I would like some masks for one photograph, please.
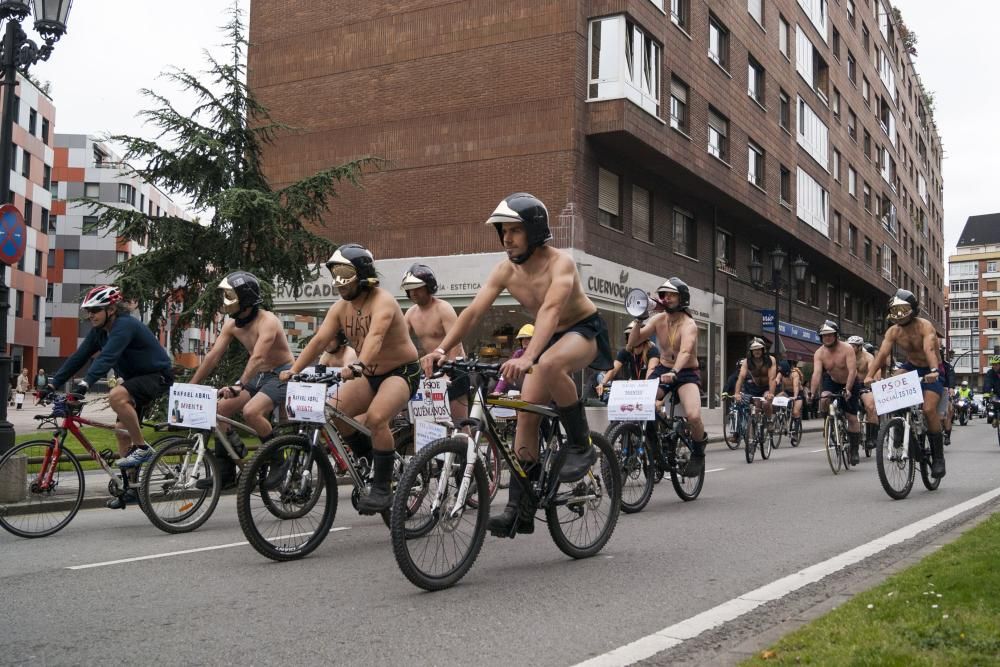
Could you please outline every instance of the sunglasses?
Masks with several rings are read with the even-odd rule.
[[[348,284],[357,277],[357,271],[353,265],[343,264],[333,264],[328,267],[331,274],[337,284],[344,285]]]

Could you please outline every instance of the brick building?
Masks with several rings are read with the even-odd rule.
[[[949,347],[952,351],[956,373],[960,380],[968,380],[973,387],[981,387],[982,375],[988,368],[988,357],[1000,351],[1000,213],[969,217],[960,236],[955,254],[949,256],[948,316]]]
[[[469,301],[499,247],[496,233],[482,223],[503,195],[529,190],[547,202],[558,244],[574,253],[587,290],[611,324],[614,343],[622,343],[622,292],[629,287],[655,288],[667,275],[679,275],[695,288],[705,388],[712,396],[750,336],[762,333],[760,310],[775,308],[775,294],[750,283],[751,264],[763,265],[762,280],[783,282],[777,305],[785,354],[806,360],[816,343],[815,329],[825,318],[840,320],[843,331],[874,339],[882,332],[886,299],[899,286],[914,290],[924,312],[944,332],[941,144],[905,42],[906,30],[897,13],[880,0],[750,0],[746,3],[696,0],[504,0],[496,2],[328,2],[256,0],[251,7],[248,81],[276,119],[295,127],[265,153],[267,172],[276,186],[362,154],[385,158],[384,167],[365,176],[364,191],[343,187],[328,216],[327,232],[336,242],[358,241],[372,248],[386,286],[394,288],[410,260],[425,258],[450,287],[441,293],[460,307]],[[508,333],[527,317],[503,300],[467,346],[509,345]],[[332,293],[323,278],[279,306],[323,308]],[[771,252],[780,245],[786,256],[780,276],[771,274]],[[793,280],[792,259],[808,263],[802,282]]]

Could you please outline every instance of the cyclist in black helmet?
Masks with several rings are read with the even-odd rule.
[[[546,244],[551,238],[546,207],[538,198],[526,193],[515,193],[502,200],[485,223],[494,226],[508,257],[495,266],[485,284],[436,349],[422,359],[424,373],[431,374],[434,368],[488,310],[504,288],[534,317],[534,334],[523,355],[506,361],[501,368],[504,379],[522,383],[521,398],[530,403],[555,403],[568,440],[567,455],[560,471],[560,479],[567,483],[581,479],[596,461],[597,453],[590,440],[590,429],[571,374],[589,366],[598,371],[612,368],[612,355],[607,328],[596,307],[583,292],[574,260],[571,256]],[[515,532],[528,533],[533,531],[534,508],[521,505],[521,484],[510,484],[508,505],[501,515],[492,517],[487,525],[493,534],[512,537]],[[514,450],[530,476],[537,475],[539,416],[526,412],[519,414]]]
[[[405,312],[405,321],[410,331],[417,340],[421,352],[426,353],[437,348],[457,319],[456,311],[451,304],[435,296],[438,289],[438,280],[429,266],[417,263],[412,265],[403,278],[401,287],[415,305]],[[468,375],[452,379],[447,390],[452,417],[455,422],[468,416],[467,406],[469,389],[469,380]],[[466,356],[461,341],[448,352],[448,359]]]
[[[389,425],[391,419],[403,409],[416,392],[419,384],[418,353],[409,336],[401,308],[391,293],[380,287],[372,254],[359,244],[344,244],[337,249],[326,264],[341,299],[333,304],[316,334],[284,376],[288,377],[305,369],[342,330],[358,352],[359,364],[343,368],[342,375],[347,381],[340,385],[330,402],[351,418],[363,414],[365,425],[372,431],[371,440],[342,422],[337,425],[356,457],[371,458],[373,474],[371,489],[359,499],[358,511],[363,514],[375,514],[388,509],[392,501],[390,484],[394,461],[393,437]]]
[[[928,440],[932,454],[931,476],[937,478],[945,476],[945,469],[942,420],[938,411],[940,401],[945,399],[946,392],[939,370],[938,338],[933,324],[929,321],[919,317],[919,301],[911,291],[899,289],[889,302],[887,318],[892,324],[887,331],[873,363],[872,368],[880,368],[889,357],[894,346],[900,347],[907,359],[901,366],[904,371],[916,370],[922,379],[924,401],[922,407],[926,419]],[[867,385],[875,379],[870,374],[864,380]]]
[[[260,283],[252,273],[237,271],[226,276],[218,285],[223,313],[229,316],[211,349],[190,380],[194,384],[198,384],[212,373],[234,339],[242,344],[250,356],[240,377],[230,385],[219,389],[218,414],[230,418],[241,411],[246,424],[255,430],[263,441],[269,438],[272,432],[270,417],[275,407],[285,404],[287,384],[279,380],[278,373],[290,367],[293,359],[280,319],[273,313],[262,308],[263,300]],[[220,481],[225,486],[235,484],[235,465],[221,443],[215,443],[215,450],[220,467]],[[220,422],[219,427],[226,435],[237,454],[245,454],[245,449],[237,434]],[[205,479],[198,482],[199,488],[211,488],[213,480]]]
[[[811,392],[814,396],[822,384],[821,405],[820,409],[822,414],[827,414],[831,393],[843,392],[843,404],[848,423],[849,456],[851,465],[857,465],[860,461],[859,449],[861,436],[858,415],[860,411],[860,402],[859,398],[861,386],[857,374],[856,355],[852,346],[839,340],[839,325],[827,319],[818,331],[822,345],[814,352]]]

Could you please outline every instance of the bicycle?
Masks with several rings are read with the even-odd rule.
[[[332,421],[339,418],[371,441],[371,431],[364,424],[325,403],[325,423],[297,422],[298,432],[276,436],[266,442],[246,465],[237,487],[237,513],[240,525],[249,543],[262,555],[276,561],[285,561],[304,557],[317,548],[329,533],[337,511],[337,475],[347,475],[353,486],[351,501],[356,510],[363,493],[367,492],[373,472],[369,459],[352,451]],[[392,477],[394,488],[399,489],[397,482],[404,460],[412,446],[411,430],[403,428],[394,429],[395,443],[395,462]],[[339,372],[330,371],[313,375],[296,375],[292,381],[337,385],[342,381]],[[384,522],[389,526],[389,510],[380,513]],[[420,495],[425,483],[410,492]]]
[[[891,412],[885,415],[879,434],[876,450],[876,459],[878,475],[883,488],[890,497],[896,500],[904,499],[911,491],[914,479],[915,462],[919,463],[921,478],[926,489],[932,491],[938,489],[941,478],[930,477],[930,469],[933,459],[927,436],[926,423],[921,404]]]
[[[766,460],[770,457],[772,446],[771,434],[767,433],[766,416],[763,408],[764,398],[749,396],[752,400],[749,409],[748,424],[743,434],[745,457],[748,464],[752,464],[758,447],[760,450],[762,459]],[[748,400],[744,399],[744,410]]]
[[[842,467],[846,471],[851,468],[848,439],[848,421],[842,405],[843,394],[839,392],[829,396],[828,414],[824,419],[823,436],[828,462],[834,474],[839,474]]]
[[[669,411],[665,404],[657,410],[655,420],[646,422],[624,421],[615,423],[607,429],[605,436],[617,455],[622,478],[622,493],[621,508],[624,513],[636,513],[645,508],[651,498],[654,484],[668,472],[675,491],[680,499],[687,502],[696,499],[702,490],[705,474],[703,469],[697,477],[683,475],[693,451],[691,436],[686,417],[675,416],[675,410],[678,400],[675,395],[671,393]]]
[[[485,537],[490,504],[468,502],[488,495],[488,479],[474,434],[457,433],[423,447],[408,463],[398,483],[406,490],[428,479],[430,488],[419,497],[420,504],[411,512],[406,498],[398,493],[394,498],[391,519],[391,533],[394,556],[403,575],[416,586],[431,591],[447,588],[460,581],[476,561]],[[610,539],[617,523],[621,499],[621,478],[616,455],[603,435],[592,431],[591,438],[601,455],[584,477],[573,483],[560,483],[558,474],[563,462],[564,439],[557,414],[551,407],[504,397],[488,396],[485,404],[542,415],[539,443],[539,478],[533,481],[514,454],[512,445],[497,436],[497,423],[489,410],[485,410],[479,423],[470,424],[473,431],[489,432],[499,447],[499,453],[511,471],[511,484],[521,484],[526,502],[544,512],[551,537],[559,549],[575,559],[596,555]],[[486,364],[473,360],[456,360],[442,364],[439,372],[446,375],[470,374],[475,390],[482,393],[485,379],[499,376],[499,364]]]
[[[791,419],[791,415],[789,403],[790,399],[785,396],[776,396],[772,401],[772,405],[773,447],[778,449],[783,436],[789,433],[789,426]]]
[[[746,427],[747,415],[743,405],[735,401],[733,396],[723,392],[720,396],[720,401],[725,407],[725,416],[723,420],[723,429],[724,441],[731,451],[740,448],[740,442],[743,437],[743,433]]]
[[[127,431],[116,426],[91,420],[81,416],[82,409],[87,403],[81,394],[61,393],[40,398],[43,405],[51,404],[52,412],[47,415],[36,415],[40,429],[50,425],[54,430],[51,439],[39,439],[17,444],[0,458],[0,526],[15,535],[28,538],[49,536],[64,528],[77,514],[84,500],[86,477],[80,459],[66,445],[67,436],[71,434],[108,478],[108,493],[114,497],[123,497],[136,484],[128,475],[113,466],[119,454],[108,448],[98,452],[79,427],[89,426],[127,435]],[[157,446],[174,437],[169,435],[151,444]],[[140,498],[140,509],[146,510]]]

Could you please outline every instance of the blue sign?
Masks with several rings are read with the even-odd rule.
[[[782,321],[779,324],[779,334],[785,336],[817,344],[821,343],[820,337],[816,331],[795,325]]]
[[[9,265],[13,265],[20,261],[25,252],[27,240],[26,228],[22,214],[13,204],[4,204],[0,209],[0,260]]]
[[[762,323],[762,330],[774,332],[775,313],[774,309],[761,309]]]

